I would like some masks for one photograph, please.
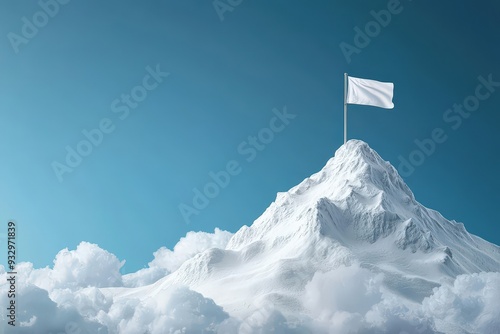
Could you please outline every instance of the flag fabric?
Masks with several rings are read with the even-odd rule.
[[[353,77],[348,77],[348,86],[346,103],[351,104],[357,104],[374,106],[389,109],[395,108],[393,102],[392,103],[394,84],[372,80]]]

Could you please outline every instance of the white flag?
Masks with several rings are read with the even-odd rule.
[[[394,104],[392,103],[394,84],[392,83],[381,82],[373,80],[352,77],[348,77],[348,90],[346,103],[355,104],[367,105],[390,109],[394,108]]]

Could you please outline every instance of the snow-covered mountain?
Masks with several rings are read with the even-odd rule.
[[[75,251],[62,250],[56,257],[53,268],[33,269],[30,263],[19,264],[19,300],[23,300],[24,309],[18,315],[21,325],[11,333],[118,333],[122,334],[197,333],[385,333],[405,334],[414,333],[485,334],[500,333],[500,248],[466,231],[463,224],[447,220],[437,212],[420,205],[393,167],[362,141],[352,140],[341,147],[320,171],[284,193],[280,193],[266,211],[250,226],[244,226],[234,234],[216,229],[214,233],[190,232],[171,250],[159,248],[149,267],[128,275],[120,275],[119,270],[123,264],[113,255],[93,244],[81,243]],[[8,284],[0,285],[0,302],[4,303]],[[6,272],[0,268],[0,282],[6,282]]]
[[[433,289],[444,284],[452,284],[458,275],[500,271],[500,248],[467,232],[463,224],[447,220],[436,211],[426,208],[419,203],[393,167],[362,141],[351,140],[340,148],[323,169],[284,193],[278,193],[277,198],[251,226],[243,226],[229,241],[224,249],[209,249],[189,259],[174,272],[151,285],[133,289],[108,289],[105,294],[116,299],[136,297],[142,300],[153,298],[169,287],[178,284],[185,285],[211,299],[232,316],[243,319],[255,312],[256,305],[270,305],[286,317],[308,312],[304,308],[303,293],[316,273],[324,273],[355,265],[380,277],[382,288],[409,304],[421,302],[433,293]]]

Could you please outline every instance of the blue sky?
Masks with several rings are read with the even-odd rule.
[[[496,43],[499,27],[500,5],[489,1],[460,4],[455,2],[387,1],[319,1],[315,4],[284,1],[243,1],[220,15],[212,3],[187,0],[180,2],[154,1],[143,3],[133,1],[81,2],[75,1],[48,7],[53,17],[42,14],[40,3],[8,2],[0,6],[0,156],[0,221],[16,220],[18,224],[18,249],[20,260],[31,261],[38,267],[49,265],[57,252],[66,247],[74,249],[81,240],[92,242],[128,261],[122,270],[129,273],[147,265],[154,251],[163,246],[171,247],[190,230],[213,231],[216,226],[233,232],[243,225],[250,225],[274,199],[277,192],[287,190],[321,168],[343,142],[343,73],[395,83],[395,109],[389,110],[354,105],[349,107],[349,137],[363,140],[398,168],[401,157],[408,159],[418,147],[414,140],[426,140],[437,127],[448,138],[404,179],[422,204],[441,212],[445,217],[463,222],[469,231],[500,245],[500,215],[495,203],[500,199],[499,117],[500,89],[492,91],[466,118],[448,111],[454,104],[473,103],[480,76],[500,83],[500,46]],[[179,209],[180,204],[192,205],[195,188],[201,189],[212,180],[209,173],[224,170],[230,161],[238,162],[227,185],[186,223]],[[106,130],[88,155],[59,181],[53,168],[54,161],[65,163],[67,145],[74,150],[85,137],[82,131],[98,128],[104,120]],[[372,37],[347,60],[340,47],[341,42],[355,46],[356,26],[363,32],[377,13],[390,7],[394,12],[386,26],[370,32]],[[249,137],[257,135],[272,122],[281,130],[251,155]],[[272,121],[277,113],[283,114],[286,105],[288,124]],[[121,100],[134,93],[141,102]],[[38,21],[38,31],[23,26]]]

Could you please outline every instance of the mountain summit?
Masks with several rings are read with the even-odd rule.
[[[355,259],[369,266],[384,263],[384,271],[390,272],[389,263],[398,272],[409,272],[431,282],[436,282],[462,274],[483,271],[498,271],[500,267],[500,252],[498,247],[468,233],[462,224],[446,220],[438,212],[426,208],[417,202],[413,194],[398,174],[395,168],[383,159],[363,141],[351,140],[338,150],[322,170],[284,193],[279,193],[275,201],[251,227],[243,227],[233,236],[227,246],[227,250],[243,252],[259,243],[264,250],[271,247],[283,256],[287,249],[290,253],[285,255],[291,258],[300,256],[302,249],[307,257],[325,247],[345,250],[345,261]],[[339,254],[331,257],[325,248],[325,257],[318,259],[322,266],[333,260],[333,265],[338,264]]]
[[[466,231],[463,224],[447,220],[437,212],[421,205],[393,166],[384,160],[363,141],[351,140],[340,148],[321,170],[286,192],[278,193],[276,199],[262,215],[250,226],[244,226],[232,236],[225,248],[211,248],[187,260],[175,271],[151,285],[133,289],[108,290],[115,299],[135,297],[142,300],[153,298],[173,286],[184,285],[212,299],[234,318],[247,319],[258,310],[270,306],[289,322],[293,319],[298,323],[304,323],[303,316],[317,316],[325,306],[311,307],[324,298],[322,291],[314,298],[304,297],[305,293],[313,291],[318,283],[327,294],[339,284],[347,288],[351,282],[362,281],[358,287],[350,289],[354,299],[372,296],[367,286],[374,285],[381,295],[400,300],[402,309],[411,309],[411,305],[420,305],[440,287],[451,285],[459,275],[500,271],[500,248]],[[340,292],[324,302],[357,314],[368,314],[368,309],[360,311],[351,305],[351,296],[344,296]],[[422,325],[420,332],[434,332],[435,328]],[[458,333],[466,332],[440,324],[442,328]],[[370,305],[370,301],[364,301],[358,305]],[[366,291],[357,298],[358,291]]]
[[[0,302],[10,313],[0,312],[0,320],[6,325],[12,312],[8,299],[13,288],[19,301],[16,328],[9,328],[7,333],[17,333],[182,334],[338,334],[477,334],[500,333],[500,247],[468,233],[463,224],[447,220],[437,212],[421,205],[393,167],[362,141],[352,140],[340,147],[322,169],[286,192],[278,193],[274,202],[249,226],[244,225],[235,234],[215,228],[214,233],[188,232],[171,250],[163,247],[157,250],[147,268],[125,275],[119,273],[124,262],[95,244],[82,241],[75,250],[63,249],[55,256],[53,268],[34,269],[32,263],[16,263],[18,278],[14,286],[11,274],[0,265]]]

